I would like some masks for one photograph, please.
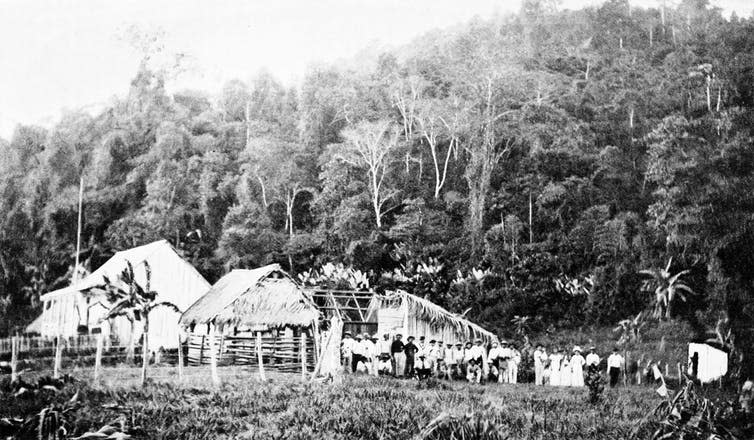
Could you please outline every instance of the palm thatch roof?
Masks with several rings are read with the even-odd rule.
[[[382,295],[375,295],[369,308],[369,315],[371,316],[374,310],[381,308],[398,308],[405,304],[408,308],[408,315],[427,322],[434,326],[441,327],[450,327],[456,330],[460,334],[466,335],[471,338],[479,338],[489,342],[497,340],[497,336],[493,333],[457,314],[452,313],[428,300],[409,293],[402,290],[398,290]]]
[[[227,325],[242,328],[278,328],[288,326],[310,326],[319,317],[319,313],[309,298],[307,298],[296,282],[276,264],[250,270],[234,270],[224,276],[203,296],[192,305],[181,317],[180,325],[185,326],[212,323],[221,327]]]

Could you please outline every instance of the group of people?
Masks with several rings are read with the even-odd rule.
[[[434,377],[451,380],[465,380],[476,383],[489,381],[514,384],[518,382],[518,375],[523,356],[515,344],[504,340],[500,342],[494,341],[488,347],[481,339],[455,344],[433,339],[428,340],[422,335],[417,341],[414,336],[408,336],[404,342],[403,335],[397,334],[393,337],[386,333],[380,339],[378,335],[358,334],[354,335],[345,331],[341,347],[341,357],[344,368],[351,373],[362,372],[374,375],[390,375],[396,377],[415,377],[421,379]],[[534,376],[536,385],[584,387],[585,372],[589,369],[596,371],[601,370],[603,363],[594,346],[585,357],[580,347],[576,345],[569,354],[559,347],[549,354],[541,343],[533,352]],[[616,348],[608,357],[604,367],[612,387],[617,386],[625,361]]]

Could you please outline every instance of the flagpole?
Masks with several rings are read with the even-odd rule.
[[[82,219],[83,190],[84,180],[82,175],[80,179],[78,206],[77,234],[76,250],[75,259],[75,263],[74,270],[72,278],[72,284],[75,285],[78,281],[79,259],[81,239]]]

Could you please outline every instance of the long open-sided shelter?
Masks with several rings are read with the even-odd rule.
[[[151,289],[158,293],[155,301],[175,304],[181,310],[185,310],[207,291],[210,285],[196,269],[179,255],[169,242],[161,240],[149,244],[118,252],[92,273],[71,286],[47,293],[41,297],[44,312],[29,331],[39,332],[43,337],[70,337],[82,332],[101,331],[124,344],[132,337],[138,339],[142,333],[139,323],[133,327],[136,334],[131,335],[131,325],[123,316],[104,322],[99,322],[109,307],[103,297],[93,297],[81,294],[88,288],[104,284],[106,278],[116,283],[129,261],[133,267],[136,281],[144,287],[146,280],[146,263],[151,270]],[[151,347],[175,348],[178,344],[179,334],[178,320],[181,314],[165,307],[153,309],[150,315],[149,341]]]
[[[387,334],[393,336],[397,333],[407,336],[424,336],[430,339],[441,340],[446,343],[464,342],[479,338],[488,343],[497,339],[494,334],[462,316],[452,313],[428,300],[401,290],[380,294],[373,292],[324,289],[320,288],[307,291],[325,318],[337,317],[343,321],[343,330],[354,333],[365,333],[382,335]]]
[[[481,339],[487,343],[497,340],[495,334],[459,315],[450,312],[426,299],[411,294],[402,290],[398,290],[384,295],[376,295],[372,298],[367,315],[369,320],[376,322],[378,335],[400,333],[405,336],[424,336],[429,340],[433,339],[454,344],[459,342],[463,343],[470,340]]]
[[[301,352],[302,339],[305,346],[306,355],[310,360],[310,367],[314,364],[314,341],[320,313],[311,300],[294,280],[276,264],[250,270],[236,269],[225,275],[216,283],[181,316],[180,325],[189,330],[189,362],[193,364],[210,363],[210,349],[220,363],[236,363],[253,365],[256,361],[257,337],[261,340],[264,362],[281,368],[298,368]]]

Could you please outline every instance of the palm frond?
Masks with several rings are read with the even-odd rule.
[[[178,306],[170,302],[164,301],[156,303],[152,304],[151,304],[145,307],[145,310],[147,313],[157,308],[161,308],[163,307],[168,308],[178,313],[182,313]]]
[[[675,289],[684,291],[690,294],[695,295],[696,295],[696,292],[695,292],[688,286],[684,284],[680,283],[679,283],[674,286]]]
[[[682,276],[686,274],[690,273],[690,270],[684,270],[680,272],[669,278],[668,283],[672,285],[673,284]]]

